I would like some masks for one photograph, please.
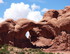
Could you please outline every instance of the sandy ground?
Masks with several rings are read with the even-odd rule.
[[[57,53],[56,54],[58,53],[63,54],[70,54],[70,51],[58,51],[53,53]]]
[[[65,54],[70,54],[70,51],[47,51],[46,49],[42,51],[47,52],[58,54],[56,53]]]
[[[56,53],[65,54],[70,54],[70,51],[54,51],[56,52],[49,52],[52,53],[58,54]]]

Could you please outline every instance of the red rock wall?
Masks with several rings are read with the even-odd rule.
[[[14,46],[26,48],[24,47],[40,47],[44,48],[44,47],[49,49],[47,50],[57,50],[55,49],[60,50],[70,50],[70,6],[66,6],[68,7],[65,7],[65,9],[59,10],[53,10],[53,9],[48,11],[44,14],[43,19],[37,23],[33,21],[26,19],[20,19],[15,21],[11,19],[9,19],[1,23],[0,24],[0,44],[10,44]],[[27,37],[25,35],[27,31],[29,31],[30,35],[29,34],[29,38],[25,38]]]

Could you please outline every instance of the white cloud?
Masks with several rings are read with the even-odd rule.
[[[22,3],[19,3],[15,4],[17,3],[12,3],[10,8],[9,9],[5,9],[7,10],[4,12],[4,18],[11,18],[15,20],[19,19],[20,18],[27,18],[28,13],[31,11],[28,4],[25,4],[21,2]]]
[[[34,10],[40,8],[40,7],[34,4],[30,6],[31,5],[25,4],[22,2],[20,3],[12,3],[10,8],[6,9],[6,11],[4,13],[4,18],[6,19],[11,18],[15,20],[19,19],[20,18],[27,18],[31,20],[38,21],[42,18],[42,16],[40,11],[36,11]],[[31,8],[30,9],[30,7],[31,7]]]
[[[4,3],[4,1],[2,0],[0,0],[0,3]]]
[[[33,11],[29,12],[29,13],[27,17],[28,19],[33,20],[37,22],[42,19],[42,16],[40,11]]]
[[[31,5],[32,10],[39,9],[40,9],[40,6],[36,5],[37,4],[32,4],[34,5]]]
[[[2,20],[4,19],[0,18],[0,22],[2,22]]]
[[[15,20],[22,18],[25,18],[36,21],[37,22],[41,20],[42,18],[42,14],[41,13],[45,11],[46,10],[48,10],[46,8],[41,11],[37,11],[34,9],[39,9],[41,7],[35,4],[31,5],[31,6],[27,4],[25,4],[22,2],[20,3],[12,3],[10,7],[11,8],[6,9],[6,12],[5,10],[3,18],[0,18],[0,22],[5,20],[9,18],[11,18]]]
[[[43,8],[41,12],[45,12],[49,10],[45,8],[44,9]]]

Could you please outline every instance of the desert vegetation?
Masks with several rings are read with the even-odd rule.
[[[26,49],[14,47],[12,46],[4,45],[2,46],[1,46],[0,50],[0,54],[64,54],[62,53],[53,53],[49,52],[51,53],[43,52],[43,50],[42,49],[38,49],[37,47],[37,49],[31,48],[24,48]]]

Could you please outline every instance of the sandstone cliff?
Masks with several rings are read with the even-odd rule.
[[[5,44],[9,44],[15,46],[24,48],[27,47],[34,47],[45,48],[49,48],[46,50],[70,50],[70,6],[66,6],[68,7],[65,7],[65,9],[59,10],[54,10],[52,9],[48,11],[44,14],[43,19],[37,23],[33,21],[26,19],[19,19],[15,21],[13,19],[9,19],[1,23],[0,24],[0,43],[1,45]],[[30,34],[28,39],[25,35],[28,30]]]

